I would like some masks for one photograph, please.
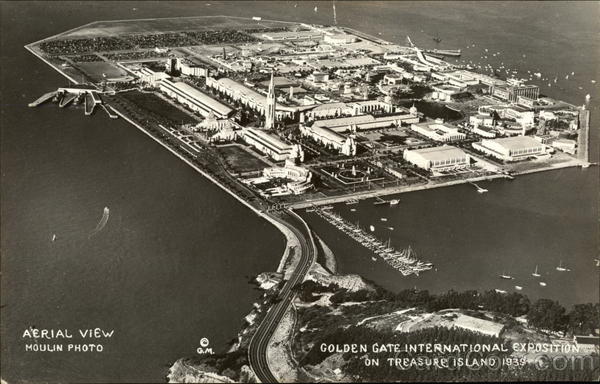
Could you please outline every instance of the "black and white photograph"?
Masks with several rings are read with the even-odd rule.
[[[393,1],[309,0],[246,1],[0,1],[0,384],[66,383],[295,383],[600,382],[600,91],[600,1]]]

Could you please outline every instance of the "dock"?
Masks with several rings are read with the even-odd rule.
[[[90,116],[93,112],[96,104],[91,101],[91,96],[85,93],[84,98],[85,114],[86,116]]]
[[[54,91],[46,93],[34,101],[28,104],[29,107],[36,107],[46,102],[56,96],[58,92],[57,91]]]
[[[579,125],[578,144],[577,155],[578,159],[584,162],[589,162],[589,129],[590,111],[587,109],[581,109],[579,113]]]
[[[411,247],[398,251],[391,247],[390,242],[386,243],[376,238],[359,227],[345,220],[340,216],[329,210],[314,207],[306,212],[313,212],[343,232],[363,246],[367,248],[387,262],[391,267],[399,271],[405,276],[413,274],[418,276],[420,272],[429,270],[433,268],[433,264],[417,260]]]
[[[100,97],[97,92],[93,91],[88,91],[90,92],[85,92],[84,98],[85,102],[85,114],[86,116],[90,116],[93,112],[95,108],[98,104],[102,105],[102,101]]]
[[[118,117],[118,116],[111,107],[107,108],[107,106],[103,104],[100,104],[101,106],[105,111],[111,119],[117,119]]]
[[[59,104],[59,108],[63,108],[69,104],[79,96],[76,94],[66,94],[62,99]]]

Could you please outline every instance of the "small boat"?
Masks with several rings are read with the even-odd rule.
[[[380,218],[381,221],[383,222],[387,222],[388,219],[383,217],[384,218]]]
[[[497,293],[504,294],[508,293],[504,290],[498,289],[495,289],[496,294]]]
[[[378,260],[374,257],[371,257],[372,262],[373,261],[377,261]]]
[[[504,273],[498,276],[501,277],[499,278],[510,280],[514,279],[513,277]]]
[[[314,12],[318,12],[318,8],[316,5],[314,8]]]
[[[562,265],[562,261],[558,264],[560,265],[556,267],[556,270],[562,272],[570,271],[570,269],[566,268]]]
[[[57,238],[56,234],[53,234],[52,237],[51,241],[54,242]]]
[[[545,287],[547,284],[544,282],[539,282],[539,285],[543,287]]]
[[[394,206],[399,204],[399,200],[397,199],[393,199],[389,201],[390,205],[390,206]]]
[[[394,227],[386,227],[388,230],[393,231],[394,229]]]
[[[352,212],[356,212],[356,210],[357,209],[353,208],[349,210]]]
[[[375,227],[372,225],[370,225],[369,228],[371,232],[374,232],[375,231]]]
[[[536,277],[540,277],[541,276],[538,272],[538,267],[537,264],[535,270],[532,274],[532,276]]]
[[[524,288],[521,286],[515,285],[515,289],[517,290],[521,290]]]
[[[388,204],[389,202],[379,197],[376,197],[374,202],[372,203],[375,205],[377,205]]]

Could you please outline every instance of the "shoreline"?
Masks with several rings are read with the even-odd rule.
[[[281,257],[276,272],[283,272],[291,253],[290,250],[297,247],[300,241],[293,232],[284,225],[280,223],[269,215],[259,210],[238,196],[226,187],[220,182],[208,174],[185,158],[154,136],[144,128],[129,118],[115,107],[111,106],[115,113],[169,151],[197,172],[223,190],[235,199],[268,222],[281,232],[285,240],[285,248]]]
[[[327,197],[290,204],[289,207],[296,209],[302,209],[317,206],[341,203],[350,200],[356,199],[360,200],[384,196],[396,195],[411,192],[448,187],[482,181],[501,179],[507,179],[511,180],[519,176],[528,174],[539,173],[570,168],[581,167],[583,163],[575,159],[574,161],[561,164],[557,166],[548,166],[515,172],[512,176],[501,174],[491,175],[459,180],[452,180],[435,184],[430,183],[411,186],[392,187],[383,189],[333,197]]]
[[[111,106],[112,110],[119,116],[155,141],[181,160],[197,172],[216,185],[242,204],[274,226],[283,236],[285,240],[285,247],[276,270],[278,272],[284,273],[287,265],[289,264],[290,255],[294,255],[290,250],[299,248],[300,239],[289,229],[268,214],[266,214],[239,197],[220,182],[182,156],[149,132],[142,126],[132,120],[123,113],[113,106]],[[76,84],[80,84],[76,80],[72,78],[58,67],[47,60],[32,49],[30,45],[64,34],[62,33],[24,46],[24,48],[69,80]],[[67,32],[78,29],[80,27],[67,31]]]

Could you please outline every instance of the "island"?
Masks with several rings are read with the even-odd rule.
[[[588,166],[589,111],[585,104],[576,106],[543,94],[529,80],[542,75],[534,72],[527,78],[517,78],[507,71],[478,68],[456,61],[461,50],[421,49],[408,38],[403,46],[349,28],[239,17],[213,16],[94,22],[27,45],[26,49],[67,78],[70,84],[50,91],[31,103],[31,108],[52,101],[62,108],[83,103],[84,115],[91,118],[99,109],[112,118],[123,118],[280,230],[288,242],[277,271],[260,274],[255,280],[265,292],[228,352],[177,360],[167,376],[170,382],[387,381],[480,379],[590,380],[597,364],[584,369],[539,370],[540,356],[556,353],[597,357],[597,336],[584,336],[596,331],[598,305],[577,305],[569,313],[556,302],[542,299],[532,303],[522,293],[468,291],[434,295],[414,289],[392,294],[357,275],[338,275],[333,253],[296,211],[304,209],[315,213],[398,270],[403,275],[426,273],[434,265],[413,255],[410,248],[398,250],[331,212],[331,204],[373,199],[374,204],[397,204],[398,199],[385,196],[470,182],[479,194],[488,192],[476,182],[562,168]],[[446,352],[477,353],[477,358],[451,361],[455,368],[437,372],[418,368],[438,364]],[[459,351],[450,351],[457,341],[466,346]],[[477,344],[482,350],[467,350]]]

